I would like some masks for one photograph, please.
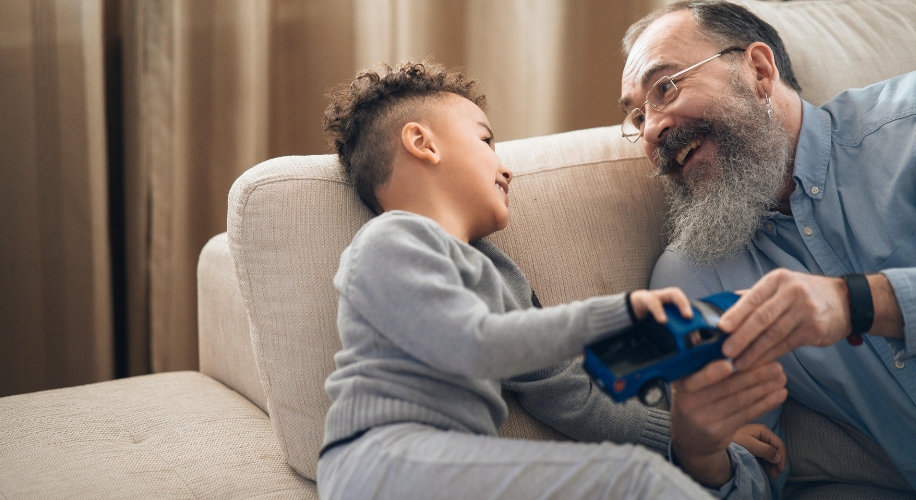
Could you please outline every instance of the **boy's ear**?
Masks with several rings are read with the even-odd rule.
[[[415,122],[409,122],[402,128],[401,137],[402,144],[408,153],[419,159],[427,161],[433,164],[438,164],[440,160],[440,153],[437,146],[434,141],[431,131],[427,128]]]

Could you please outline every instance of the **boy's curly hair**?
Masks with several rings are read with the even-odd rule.
[[[477,91],[478,82],[454,69],[448,69],[429,60],[401,62],[393,68],[387,65],[380,65],[377,70],[368,69],[360,71],[353,82],[341,84],[328,95],[330,102],[324,113],[324,130],[330,144],[336,151],[347,176],[362,200],[378,214],[383,211],[375,195],[376,188],[388,180],[401,127],[410,121],[421,118],[428,108],[429,101],[444,99],[448,92],[463,97],[485,110],[485,96]]]

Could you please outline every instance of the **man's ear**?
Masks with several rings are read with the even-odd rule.
[[[774,53],[770,47],[764,43],[760,42],[754,42],[747,48],[746,53],[755,75],[757,91],[760,98],[763,98],[765,94],[771,96],[774,94],[774,89],[780,78],[779,71],[775,63]]]
[[[408,153],[419,159],[427,161],[433,164],[438,164],[440,160],[440,153],[430,130],[417,122],[409,122],[402,128],[401,137],[401,143]]]

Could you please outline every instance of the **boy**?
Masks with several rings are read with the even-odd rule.
[[[585,344],[616,332],[649,313],[664,322],[663,303],[674,303],[688,316],[690,304],[680,290],[640,291],[541,309],[519,269],[495,247],[478,240],[508,225],[508,190],[513,176],[496,157],[493,136],[474,80],[429,63],[405,63],[379,72],[363,71],[353,83],[334,94],[325,122],[345,170],[361,199],[379,215],[360,230],[344,253],[334,283],[340,294],[338,324],[343,350],[334,357],[338,368],[328,379],[325,387],[332,400],[317,474],[321,498],[709,498],[706,492],[657,454],[630,445],[539,442],[498,438],[497,431],[508,413],[501,395],[501,382],[518,375],[516,391],[528,381],[564,376],[566,364],[551,368],[579,354]],[[588,404],[612,404],[601,395]],[[585,421],[581,427],[602,424]]]

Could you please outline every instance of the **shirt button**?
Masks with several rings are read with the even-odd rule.
[[[773,223],[769,222],[765,224],[767,225],[765,226],[767,231],[771,231],[775,228],[774,227]]]
[[[811,188],[810,191],[813,195],[817,195],[819,192],[819,188],[816,186],[815,186]]]
[[[897,369],[903,369],[905,366],[905,362],[897,360],[894,364]]]
[[[804,226],[803,231],[806,236],[810,236],[814,233],[813,232],[812,228],[808,226]]]

